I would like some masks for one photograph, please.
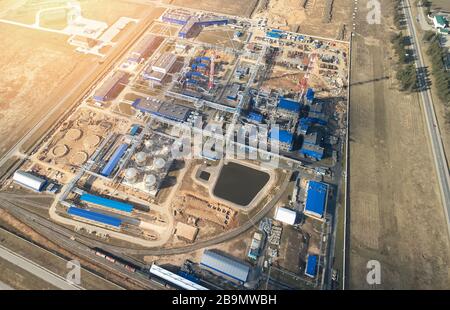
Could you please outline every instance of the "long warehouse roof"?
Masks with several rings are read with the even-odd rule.
[[[242,282],[246,282],[250,271],[250,267],[244,264],[232,259],[217,253],[209,250],[205,250],[200,264],[203,266],[207,267],[220,273],[227,276]]]
[[[106,207],[129,213],[133,211],[133,207],[132,205],[113,200],[108,199],[101,197],[89,194],[84,194],[79,197],[81,201]]]
[[[120,227],[122,223],[121,219],[110,216],[95,212],[89,211],[87,210],[74,207],[69,207],[67,213],[70,215],[76,216],[90,220],[115,227]]]
[[[45,179],[36,176],[24,171],[19,170],[14,173],[13,177],[13,181],[19,184],[35,191],[41,191],[46,184],[47,183]]]
[[[112,155],[110,159],[101,172],[101,176],[102,175],[106,177],[109,177],[117,165],[124,154],[128,148],[129,144],[121,144],[116,150],[114,154]]]
[[[184,289],[189,290],[208,290],[208,289],[190,280],[169,271],[165,269],[154,264],[153,263],[150,269],[150,273],[155,275],[163,279],[168,281],[173,284]]]
[[[281,97],[279,100],[278,109],[287,110],[287,111],[299,113],[301,108],[301,106],[299,102],[284,98],[285,97]]]

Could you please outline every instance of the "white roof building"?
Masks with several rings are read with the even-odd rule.
[[[205,250],[202,257],[200,264],[203,267],[205,267],[230,279],[236,280],[243,283],[247,281],[248,276],[250,272],[250,267],[247,265],[238,261],[209,250]]]
[[[208,289],[204,287],[185,278],[171,272],[154,264],[153,264],[150,269],[150,273],[159,277],[175,285],[187,290],[208,290]]]
[[[286,208],[280,207],[279,207],[276,212],[275,215],[275,220],[285,223],[285,224],[294,225],[297,217],[297,213],[294,211]]]
[[[27,172],[19,170],[18,170],[14,173],[13,180],[14,182],[29,189],[39,192],[42,191],[42,190],[45,185],[47,181],[45,179],[37,177]]]

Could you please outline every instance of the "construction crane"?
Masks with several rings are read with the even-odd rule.
[[[208,89],[211,90],[212,90],[214,86],[214,82],[215,66],[215,53],[214,50],[211,56],[210,74],[209,79]]]
[[[305,93],[308,86],[308,81],[312,70],[317,59],[317,55],[315,53],[311,53],[309,57],[308,63],[308,67],[307,71],[304,76],[300,81],[299,83],[300,99],[302,98]]]

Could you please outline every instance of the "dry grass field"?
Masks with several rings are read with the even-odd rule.
[[[353,47],[353,58],[351,104],[350,115],[350,243],[350,289],[368,289],[373,288],[366,283],[367,270],[366,265],[369,260],[378,260],[381,264],[382,284],[374,288],[393,289],[448,289],[450,285],[449,267],[450,263],[449,243],[444,213],[441,203],[438,184],[420,104],[417,94],[407,94],[399,92],[395,79],[395,59],[388,39],[392,31],[392,6],[386,3],[383,7],[385,17],[381,25],[369,25],[364,21],[368,10],[360,3],[356,32]]]
[[[22,136],[72,90],[81,89],[80,82],[91,74],[98,65],[98,58],[78,53],[67,42],[67,36],[0,23],[0,46],[2,57],[0,57],[0,115],[0,155],[4,154]],[[116,0],[102,0],[93,2],[81,1],[83,12],[83,16],[104,21],[111,25],[122,16],[126,16],[139,19],[152,11],[156,18],[162,13],[162,9],[155,9],[150,6],[145,6],[126,3]],[[22,16],[24,11],[19,2],[0,2],[0,17],[13,20],[15,16]]]
[[[258,2],[258,0],[225,0],[227,1],[219,0],[171,0],[171,4],[195,9],[199,9],[216,12],[226,14],[246,17],[250,17]]]

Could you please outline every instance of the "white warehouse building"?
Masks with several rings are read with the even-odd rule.
[[[294,225],[296,221],[297,215],[298,214],[294,211],[286,208],[280,207],[276,210],[275,216],[275,220],[282,222],[289,225]]]
[[[18,170],[14,173],[13,180],[14,182],[22,186],[27,188],[38,192],[42,191],[47,182],[45,179],[36,176],[24,171]]]

